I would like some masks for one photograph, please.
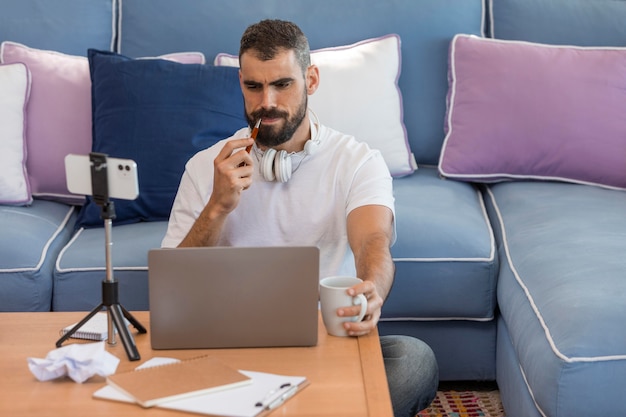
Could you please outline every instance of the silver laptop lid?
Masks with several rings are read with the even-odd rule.
[[[150,327],[152,349],[215,348],[300,346],[311,346],[317,344],[319,269],[319,249],[315,247],[203,247],[199,248],[151,249],[148,254],[149,280]]]

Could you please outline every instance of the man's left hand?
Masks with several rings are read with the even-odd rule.
[[[344,327],[347,331],[349,336],[359,336],[368,334],[371,330],[375,328],[380,317],[383,301],[382,297],[378,293],[376,287],[372,282],[365,281],[347,290],[348,294],[354,297],[359,294],[363,294],[366,298],[368,303],[366,313],[362,321],[358,322],[345,322]],[[342,317],[353,316],[357,316],[360,312],[361,306],[352,306],[350,307],[344,307],[337,310],[337,314]]]

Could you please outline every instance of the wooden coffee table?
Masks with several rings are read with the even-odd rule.
[[[238,369],[308,377],[310,385],[272,412],[270,416],[347,417],[389,417],[393,415],[377,331],[359,338],[340,338],[327,335],[320,318],[318,329],[319,337],[317,347],[293,348],[223,349],[199,350],[151,350],[149,334],[139,335],[132,331],[141,357],[141,361],[129,362],[120,339],[116,345],[106,349],[121,359],[117,372],[131,370],[154,356],[184,359],[207,354],[213,355],[229,365]],[[44,358],[49,351],[54,349],[61,328],[78,321],[85,316],[85,312],[47,312],[43,313],[0,313],[0,416],[94,416],[120,417],[127,416],[190,416],[190,414],[155,408],[144,410],[135,405],[91,398],[94,392],[105,385],[104,378],[96,376],[81,385],[66,377],[48,382],[38,382],[28,369],[27,357]],[[133,312],[134,316],[149,330],[149,312]],[[75,339],[70,339],[67,343],[83,343]]]

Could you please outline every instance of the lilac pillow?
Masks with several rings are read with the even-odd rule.
[[[67,189],[64,165],[64,158],[68,153],[85,154],[90,153],[92,146],[91,82],[87,57],[68,55],[53,51],[34,49],[18,43],[5,41],[0,47],[0,62],[5,63],[24,62],[32,75],[31,95],[27,110],[26,142],[27,146],[27,170],[33,196],[71,203],[82,204],[85,197],[71,194]],[[167,55],[162,57],[184,63],[204,63],[204,55],[193,52]]]
[[[480,38],[469,35],[456,35],[450,46],[448,106],[444,130],[446,135],[439,163],[439,171],[443,176],[465,181],[491,182],[513,179],[554,180],[599,185],[611,188],[626,188],[626,48],[561,46]]]

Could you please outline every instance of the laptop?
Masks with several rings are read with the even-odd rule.
[[[317,344],[319,283],[319,249],[315,247],[200,247],[196,248],[154,249],[148,252],[150,323],[151,344],[153,349],[236,348],[259,347],[313,346]]]

